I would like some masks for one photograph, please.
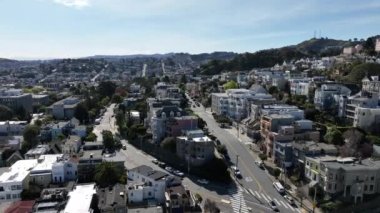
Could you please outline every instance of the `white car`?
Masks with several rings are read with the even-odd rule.
[[[290,196],[288,195],[284,195],[285,200],[291,205],[293,205],[291,206],[295,205],[294,199]]]
[[[158,164],[160,162],[158,160],[154,158],[155,159],[150,160],[155,164]]]
[[[198,179],[197,182],[203,184],[207,184],[210,182],[208,180],[204,179]]]

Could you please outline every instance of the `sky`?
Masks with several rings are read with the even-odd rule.
[[[177,52],[199,53],[216,51],[253,52],[258,50],[296,44],[313,37],[315,32],[317,36],[339,39],[362,38],[380,34],[380,0],[374,0],[0,0],[0,57],[18,59],[42,59],[76,57],[99,55],[114,55],[147,54]]]

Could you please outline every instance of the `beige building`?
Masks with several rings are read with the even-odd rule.
[[[377,40],[376,38],[375,50],[376,52],[380,52],[380,38],[378,38]]]
[[[380,193],[380,161],[374,161],[370,159],[361,160],[357,160],[353,158],[341,158],[333,162],[325,162],[321,163],[320,174],[320,183],[326,193],[331,194],[343,194],[344,197],[353,197],[355,203],[359,201],[363,201],[364,195],[371,195]]]

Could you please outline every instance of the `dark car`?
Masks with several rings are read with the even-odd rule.
[[[272,200],[273,201],[269,201],[269,205],[272,210],[277,212],[278,210],[278,208],[275,202]]]

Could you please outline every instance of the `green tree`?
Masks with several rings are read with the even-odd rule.
[[[115,92],[117,86],[116,85],[116,84],[110,81],[101,81],[98,87],[98,95],[99,93],[101,97],[106,97],[111,98]]]
[[[82,124],[87,122],[89,118],[89,112],[87,106],[86,107],[84,103],[80,103],[75,107],[74,116],[74,117],[78,119]]]
[[[102,133],[104,147],[107,149],[109,149],[113,150],[115,147],[115,142],[112,132],[107,130],[103,130]]]
[[[9,108],[3,105],[0,105],[0,121],[2,121],[11,120],[13,117],[13,111]]]
[[[160,146],[164,149],[168,150],[174,153],[176,152],[176,139],[173,137],[169,137],[165,138],[161,143]]]
[[[332,144],[339,145],[343,144],[344,140],[343,139],[342,132],[340,131],[335,127],[329,127],[327,130],[326,134],[324,135],[324,139],[327,143]]]
[[[281,170],[277,168],[276,167],[273,171],[273,174],[276,179],[278,178],[281,173]]]
[[[239,88],[238,87],[238,85],[235,81],[231,80],[229,81],[223,85],[224,90],[233,89]]]
[[[97,137],[98,136],[94,133],[93,132],[89,133],[85,140],[88,141],[96,141]]]
[[[117,94],[115,94],[114,96],[113,94],[112,101],[114,103],[115,103],[119,104],[123,102],[123,97]]]
[[[181,76],[180,83],[185,84],[187,83],[187,80],[186,75],[182,74],[184,75]]]
[[[38,143],[38,137],[40,130],[39,126],[35,125],[27,125],[24,130],[23,134],[24,140],[24,148],[29,149],[37,145]]]
[[[118,183],[121,179],[123,175],[123,171],[117,166],[114,163],[110,162],[103,162],[97,166],[95,170],[95,172],[94,179],[96,183],[102,187],[106,187]]]
[[[271,86],[270,88],[269,86],[268,93],[272,95],[273,95],[278,93],[279,91],[277,87],[275,86]]]

